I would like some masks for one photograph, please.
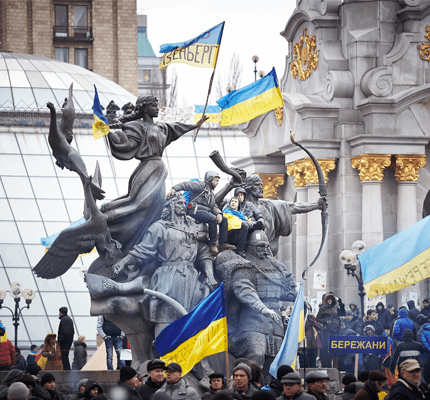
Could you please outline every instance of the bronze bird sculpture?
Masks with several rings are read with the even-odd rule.
[[[121,244],[111,238],[107,223],[107,218],[97,207],[91,192],[91,186],[92,176],[84,178],[84,188],[85,200],[88,206],[89,216],[87,220],[82,224],[74,227],[68,228],[61,232],[48,251],[33,269],[34,273],[39,277],[47,279],[53,279],[65,273],[75,262],[79,255],[91,252],[95,246],[101,258],[106,261],[113,259],[122,254],[120,250]]]
[[[55,107],[51,102],[47,102],[47,106],[50,110],[51,117],[48,140],[50,146],[53,154],[56,160],[56,165],[63,169],[65,167],[71,171],[78,173],[83,183],[88,175],[85,164],[80,154],[74,147],[70,145],[73,139],[73,133],[72,128],[76,116],[75,111],[73,97],[73,82],[69,89],[69,95],[67,104],[63,111],[60,123],[57,128],[57,123]],[[99,187],[93,183],[91,183],[91,190],[94,197],[95,198],[100,200],[104,198],[104,191]]]

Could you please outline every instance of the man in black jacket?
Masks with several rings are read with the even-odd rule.
[[[196,181],[183,182],[176,185],[168,192],[167,197],[172,197],[177,191],[191,191],[187,210],[187,214],[196,220],[202,222],[207,223],[209,227],[209,238],[210,250],[213,255],[217,255],[219,251],[236,249],[235,247],[227,243],[228,239],[228,222],[227,218],[223,216],[222,212],[218,207],[215,201],[214,189],[217,187],[220,177],[218,173],[214,171],[207,171],[204,178],[204,182]],[[219,250],[217,247],[217,224],[219,224]]]
[[[415,323],[417,315],[421,312],[415,307],[415,303],[413,300],[409,300],[407,303],[409,309],[408,314],[408,318],[412,319]]]
[[[61,352],[62,363],[63,365],[63,370],[71,370],[69,359],[69,353],[71,346],[73,342],[74,333],[75,333],[72,319],[67,315],[68,311],[68,307],[61,307],[59,310],[59,314],[60,324],[58,329],[58,333],[57,337]]]
[[[159,359],[153,359],[148,362],[147,366],[147,370],[149,377],[143,385],[137,387],[136,391],[140,396],[144,400],[150,400],[153,394],[164,384],[166,380],[164,376],[164,372],[166,369],[165,362]]]
[[[391,400],[408,400],[423,399],[426,395],[427,390],[425,385],[421,381],[421,369],[418,361],[410,359],[400,364],[399,369],[400,369],[399,378],[392,388],[389,398]]]
[[[383,325],[384,329],[384,330],[392,328],[391,327],[391,316],[390,312],[386,309],[383,303],[384,302],[379,302],[376,307],[376,312],[378,315],[378,321]]]
[[[427,317],[429,317],[430,315],[430,308],[429,301],[428,299],[424,299],[422,302],[422,307],[420,313]]]
[[[422,344],[414,341],[414,334],[410,329],[406,329],[402,337],[402,341],[397,346],[391,360],[390,369],[393,374],[394,374],[396,366],[409,359],[414,359],[418,361],[419,357],[426,352],[426,351]]]

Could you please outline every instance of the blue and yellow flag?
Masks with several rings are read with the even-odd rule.
[[[231,92],[217,101],[222,110],[221,126],[228,126],[249,121],[260,115],[284,105],[278,82],[275,68],[273,68],[269,74],[249,85],[237,90]]]
[[[284,365],[289,365],[295,370],[299,342],[303,341],[305,337],[304,312],[303,281],[300,285],[299,291],[289,320],[287,330],[282,343],[281,348],[272,363],[269,371],[272,376],[276,378],[279,366]]]
[[[95,140],[101,138],[109,133],[109,126],[107,121],[105,117],[102,112],[97,90],[95,84],[94,86],[95,90],[94,103],[93,105],[94,119],[95,122],[92,124],[93,136]]]
[[[159,68],[162,69],[173,63],[183,63],[202,68],[215,68],[217,60],[224,27],[224,21],[216,26],[204,32],[198,36],[190,40],[184,42],[160,45],[160,53],[165,53],[161,61]]]
[[[205,116],[209,117],[209,119],[204,123],[208,123],[210,122],[215,123],[219,123],[221,120],[221,110],[220,106],[208,105],[205,112]],[[205,106],[203,105],[195,105],[195,109],[194,122],[198,122],[203,115],[203,113]]]
[[[365,290],[368,297],[373,297],[392,293],[430,277],[430,215],[415,224],[380,243],[375,245],[366,251],[357,256],[360,262]]]
[[[202,301],[191,311],[187,315],[183,316],[163,329],[157,337],[155,341],[155,347],[161,358],[167,365],[173,362],[175,362],[182,366],[182,375],[187,374],[193,367],[197,363],[207,356],[228,350],[228,345],[227,326],[225,305],[224,282]]]

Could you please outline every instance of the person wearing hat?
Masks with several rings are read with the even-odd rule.
[[[62,394],[55,389],[55,378],[53,374],[47,372],[42,375],[41,379],[40,386],[44,387],[48,392],[50,396],[51,400],[64,400],[64,398]]]
[[[200,397],[195,389],[191,387],[188,383],[182,376],[182,369],[180,365],[176,363],[170,363],[166,368],[165,375],[166,373],[166,381],[159,390],[158,392],[167,394],[172,400],[200,400]]]
[[[229,393],[234,394],[239,396],[240,400],[248,399],[254,394],[259,392],[258,388],[250,383],[252,379],[252,371],[250,366],[242,362],[237,364],[233,370],[233,377],[234,383],[232,388],[227,390]]]
[[[343,391],[335,393],[338,397],[335,398],[339,399],[339,398],[343,400],[353,400],[355,396],[355,395],[364,385],[363,383],[359,382],[357,382],[357,378],[352,374],[345,374],[342,379]]]
[[[307,394],[314,396],[318,400],[328,400],[326,393],[327,385],[327,381],[330,381],[329,377],[326,372],[316,370],[306,374],[305,381],[307,385]]]
[[[401,363],[399,367],[399,378],[392,388],[389,398],[391,400],[423,399],[426,395],[427,391],[425,384],[421,382],[421,369],[417,360],[410,359]]]
[[[34,363],[36,363],[35,358],[38,352],[38,348],[36,344],[35,346],[34,344],[30,346],[30,351],[28,355],[27,356],[26,360],[27,364]]]
[[[0,320],[0,371],[6,371],[11,370],[13,365],[14,365],[16,360],[16,356],[15,349],[13,345],[7,337],[6,330],[4,326]]]
[[[51,398],[49,392],[45,388],[38,385],[34,376],[33,376],[29,373],[24,373],[19,380],[19,381],[26,385],[26,386],[30,392],[30,396],[31,400],[50,400]]]
[[[45,339],[44,344],[41,349],[41,353],[42,357],[46,357],[47,359],[45,366],[45,370],[63,370],[62,358],[59,344],[56,340],[57,335],[54,333],[48,333]]]
[[[100,394],[104,393],[102,388],[95,380],[89,379],[88,379],[85,384],[83,396],[85,400],[89,400]]]
[[[429,300],[427,299],[425,299],[422,301],[422,305],[420,313],[427,317],[429,317],[430,315],[430,307]]]
[[[30,394],[30,392],[25,384],[21,382],[15,382],[10,385],[10,386],[7,393],[7,398],[10,400],[27,400]]]
[[[223,374],[219,372],[213,372],[208,376],[210,384],[209,389],[209,393],[213,395],[214,394],[222,390],[223,390],[224,386],[224,374]]]
[[[314,400],[313,396],[304,392],[302,386],[302,380],[299,373],[295,372],[290,372],[282,377],[281,382],[283,386],[283,394],[276,399],[277,400]]]
[[[278,367],[276,375],[276,380],[273,376],[269,385],[270,389],[268,392],[272,395],[275,399],[282,395],[283,391],[283,384],[281,383],[282,377],[286,375],[291,372],[294,372],[294,368],[293,370],[289,365],[282,365]]]
[[[143,400],[150,400],[152,396],[166,381],[164,374],[164,372],[166,369],[165,362],[159,359],[151,359],[147,364],[147,371],[149,376],[145,383],[136,388],[136,392],[138,393]]]
[[[368,381],[364,385],[357,393],[354,398],[354,400],[378,400],[379,398],[378,393],[382,391],[384,384],[386,383],[387,377],[383,372],[375,370],[370,371]]]
[[[68,311],[68,307],[61,307],[59,310],[59,316],[60,322],[58,330],[58,342],[60,347],[63,370],[71,370],[69,359],[69,353],[71,346],[73,342],[74,333],[75,333],[72,319],[67,315]]]
[[[124,389],[127,396],[128,400],[142,400],[140,396],[136,391],[136,388],[138,384],[137,372],[134,368],[127,366],[123,366],[120,370],[120,379],[117,384]]]
[[[352,311],[350,310],[346,310],[345,312],[345,316],[341,318],[344,325],[344,330],[350,329],[358,333],[360,332],[361,326],[360,320],[355,316],[354,316]]]

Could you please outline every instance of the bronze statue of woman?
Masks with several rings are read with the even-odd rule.
[[[128,193],[103,205],[101,211],[105,213],[108,218],[108,224],[112,237],[121,243],[124,254],[128,253],[134,245],[140,242],[151,224],[160,219],[165,197],[165,180],[167,176],[167,169],[162,160],[163,151],[170,143],[178,139],[187,132],[200,127],[209,117],[204,116],[194,125],[178,123],[154,123],[154,118],[158,117],[158,99],[153,96],[146,96],[137,98],[135,113],[123,116],[115,120],[111,128],[121,128],[121,130],[111,131],[108,136],[112,154],[116,159],[123,160],[137,159],[141,162],[129,178]]]

